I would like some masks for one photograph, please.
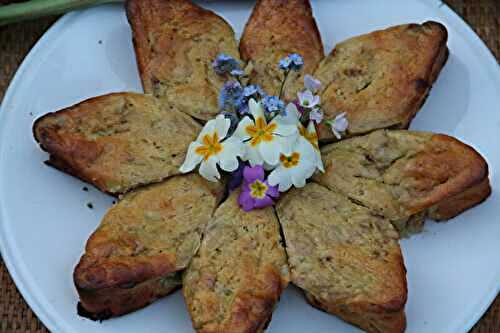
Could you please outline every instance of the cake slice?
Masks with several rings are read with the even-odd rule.
[[[315,77],[322,82],[323,88],[320,94],[322,109],[325,114],[325,119],[331,119],[342,112],[346,112],[349,125],[347,135],[352,136],[370,132],[377,129],[388,128],[407,128],[415,115],[421,107],[446,61],[448,55],[447,42],[447,29],[437,22],[426,22],[422,24],[409,24],[397,26],[352,38],[337,45],[321,63],[315,73]],[[334,138],[324,121],[320,127],[320,141],[330,141]]]
[[[342,141],[322,148],[325,173],[315,175],[313,180],[345,195],[354,201],[370,209],[373,213],[390,219],[403,236],[421,230],[426,216],[439,220],[448,219],[485,200],[491,192],[488,176],[488,167],[486,161],[471,147],[450,136],[425,132],[391,130],[380,130],[364,136]]]
[[[47,114],[36,120],[33,127],[34,136],[42,149],[50,154],[48,164],[94,185],[101,190],[114,195],[126,192],[138,186],[160,181],[170,176],[179,174],[179,167],[183,163],[188,146],[198,136],[201,126],[185,114],[172,110],[166,110],[159,100],[146,95],[131,93],[117,93],[89,99],[78,104],[57,112]]]
[[[371,333],[404,333],[406,323],[404,308],[407,298],[406,272],[401,251],[398,242],[398,233],[389,221],[372,214],[370,210],[351,201],[345,196],[317,184],[312,183],[301,189],[293,189],[282,197],[277,205],[277,212],[284,234],[292,282],[303,290],[310,304],[334,315]]]
[[[303,74],[312,74],[323,57],[324,53],[322,42],[312,11],[309,0],[258,0],[243,33],[240,43],[240,50],[242,59],[249,62],[252,69],[250,76],[251,83],[260,85],[268,95],[278,95],[283,77],[283,73],[279,70],[278,65],[280,59],[290,54],[296,53],[302,56],[304,60],[304,66],[301,74],[292,72],[287,79],[285,86],[285,100],[292,100],[297,98],[296,94],[303,86]]]
[[[229,197],[217,210],[208,225],[199,251],[184,274],[183,281],[183,292],[195,331],[202,333],[242,333],[263,332],[270,321],[273,309],[289,280],[288,267],[285,251],[282,245],[278,222],[272,207],[246,212],[240,208],[237,201],[238,192],[233,192]]]
[[[199,247],[202,233],[216,207],[223,192],[223,185],[215,183],[211,183],[194,174],[173,177],[164,182],[146,187],[128,194],[107,212],[101,224],[87,242],[85,253],[74,271],[74,282],[80,297],[79,312],[82,316],[97,320],[101,320],[131,312],[148,304],[180,287],[181,283],[181,271],[187,266]]]
[[[173,110],[178,110],[204,121],[213,118],[218,112],[218,97],[219,91],[226,79],[216,74],[212,67],[212,63],[219,53],[224,53],[238,59],[239,55],[235,36],[231,26],[215,13],[200,7],[187,0],[128,0],[126,6],[127,16],[132,29],[134,43],[137,61],[144,91],[160,98],[163,104]]]

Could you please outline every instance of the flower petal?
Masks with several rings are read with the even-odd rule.
[[[316,153],[316,166],[320,171],[324,173],[325,172],[321,154],[318,150]]]
[[[268,187],[268,189],[266,193],[266,195],[268,195],[272,197],[277,198],[279,197],[279,191],[277,186],[271,186],[267,180],[265,183]]]
[[[265,198],[259,199],[255,199],[254,203],[254,207],[257,208],[263,208],[268,206],[272,206],[274,203],[273,199],[271,197],[267,196],[263,197]]]
[[[298,130],[296,124],[291,125],[285,124],[281,124],[274,119],[270,123],[275,123],[277,126],[273,132],[274,134],[286,137],[291,136],[296,134]]]
[[[246,153],[244,157],[244,160],[248,160],[251,166],[262,165],[264,162],[262,157],[257,147],[254,147],[248,144],[244,146],[246,146]]]
[[[262,105],[259,103],[255,101],[255,99],[251,98],[248,103],[251,115],[253,116],[254,120],[256,120],[259,118],[263,118],[265,122],[265,117]]]
[[[220,114],[215,118],[215,129],[219,135],[219,139],[221,140],[225,138],[228,132],[231,123],[230,119],[225,118],[224,115]]]
[[[298,188],[304,187],[306,183],[306,180],[311,177],[314,172],[315,168],[314,164],[309,161],[303,161],[301,160],[300,164],[298,166],[289,169],[291,180],[294,186]]]
[[[217,168],[217,159],[215,156],[211,156],[207,161],[202,161],[199,170],[200,175],[204,177],[206,179],[210,181],[215,182],[219,179],[220,179],[220,174]]]
[[[290,175],[287,170],[284,167],[280,166],[271,172],[271,173],[268,178],[268,181],[271,186],[275,186],[278,185],[278,188],[280,192],[284,192],[290,189],[292,183]]]
[[[238,198],[238,202],[245,212],[246,211],[251,211],[254,207],[254,198],[251,197],[250,192],[249,190],[243,190],[240,194]]]
[[[195,141],[190,144],[184,161],[180,168],[181,173],[186,173],[192,171],[196,166],[198,164],[203,160],[203,156],[195,152],[196,148],[197,148],[203,145]]]
[[[252,183],[256,181],[254,180],[263,180],[265,175],[263,167],[260,165],[258,165],[254,167],[245,167],[243,173],[244,178],[247,183]]]
[[[237,157],[244,157],[245,151],[245,145],[236,138],[230,137],[222,143],[223,150],[218,154],[219,160],[219,164],[222,169],[226,171],[231,172],[238,168],[238,161]]]
[[[211,136],[213,134],[216,129],[216,119],[211,119],[206,123],[200,132],[196,140],[197,141],[201,143],[203,139],[204,136],[207,135],[207,134]]]
[[[250,126],[254,126],[254,122],[250,117],[246,116],[239,122],[239,123],[233,135],[233,136],[238,138],[242,141],[248,140],[251,136],[246,132],[246,127],[250,125]]]
[[[321,82],[312,76],[308,74],[307,73],[304,77],[304,85],[308,90],[315,91],[319,90],[321,87]]]
[[[258,149],[265,163],[272,165],[275,165],[279,163],[280,154],[282,150],[282,148],[278,138],[274,138],[272,141],[266,142],[262,142],[258,145]]]

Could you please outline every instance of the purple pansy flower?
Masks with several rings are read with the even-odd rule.
[[[243,175],[244,181],[241,194],[239,196],[238,201],[243,210],[248,211],[255,209],[263,208],[274,204],[274,199],[279,197],[278,186],[271,186],[265,178],[264,166],[258,165],[254,167],[246,166],[243,171]]]

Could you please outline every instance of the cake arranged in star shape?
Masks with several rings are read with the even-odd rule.
[[[98,321],[135,311],[181,287],[195,331],[206,333],[264,332],[281,295],[290,282],[302,289],[309,303],[371,333],[402,333],[407,325],[404,310],[407,298],[406,271],[398,240],[422,230],[424,219],[447,220],[485,200],[491,192],[487,165],[483,157],[471,147],[447,135],[405,130],[421,107],[448,56],[446,28],[437,22],[401,25],[355,37],[340,43],[325,57],[322,41],[308,0],[258,0],[238,44],[231,26],[218,15],[186,0],[129,0],[126,4],[144,94],[122,92],[96,97],[39,118],[33,127],[35,139],[50,156],[46,163],[96,186],[100,190],[120,198],[90,238],[72,277],[79,295],[78,314]]]

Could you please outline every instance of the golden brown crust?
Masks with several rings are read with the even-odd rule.
[[[268,208],[246,212],[240,208],[237,201],[238,193],[234,192],[217,210],[208,225],[199,251],[184,274],[183,281],[183,293],[196,332],[211,333],[227,332],[236,333],[262,332],[271,318],[272,312],[282,292],[287,286],[289,279],[285,252],[282,246],[278,222],[272,208]]]
[[[390,219],[402,233],[418,231],[414,224],[420,225],[427,214],[440,219],[451,217],[483,200],[490,194],[488,178],[488,167],[485,160],[471,147],[450,136],[423,132],[381,130],[365,136],[351,139],[327,146],[322,149],[326,173],[313,176],[315,181],[341,193],[369,208],[375,213]]]
[[[149,186],[128,194],[108,211],[101,224],[88,240],[85,253],[75,269],[74,276],[75,285],[80,295],[82,307],[93,318],[101,318],[106,314],[113,316],[120,315],[147,304],[178,287],[180,283],[179,272],[185,268],[198,249],[202,233],[216,206],[223,191],[223,185],[209,183],[197,175],[192,174],[184,176],[177,176],[159,184]]]
[[[277,213],[283,229],[291,274],[292,282],[304,290],[308,301],[314,306],[333,314],[370,332],[378,333],[403,332],[405,328],[404,307],[407,299],[406,272],[401,251],[398,242],[398,233],[388,220],[375,216],[367,208],[357,205],[341,194],[331,191],[320,185],[312,183],[301,189],[293,189],[281,198],[277,206]]]
[[[404,311],[395,311],[390,309],[384,310],[383,307],[374,312],[370,312],[366,311],[366,308],[372,308],[373,304],[362,304],[350,305],[348,309],[345,306],[322,302],[321,300],[306,292],[305,296],[309,304],[323,311],[337,315],[341,318],[361,328],[367,332],[374,333],[401,333],[405,331],[406,327],[406,317]]]
[[[349,125],[347,135],[352,136],[370,132],[377,129],[388,128],[407,128],[411,121],[422,105],[448,56],[446,28],[439,23],[429,21],[422,24],[410,24],[397,26],[352,38],[339,44],[321,63],[314,75],[324,84],[321,93],[322,108],[325,113],[325,119],[331,119],[342,112],[346,112]],[[320,141],[333,141],[333,135],[324,121],[320,127]]]
[[[219,53],[224,53],[239,59],[236,40],[231,26],[216,14],[200,7],[187,0],[128,0],[126,6],[128,19],[133,30],[133,38],[139,70],[145,92],[160,98],[164,104],[172,109],[181,111],[201,120],[207,120],[214,117],[218,112],[217,100],[219,91],[225,79],[215,73],[211,65]]]
[[[245,27],[240,43],[240,51],[243,60],[252,62],[253,71],[250,76],[251,83],[258,84],[270,95],[278,95],[280,84],[282,80],[282,74],[278,69],[278,63],[281,58],[293,53],[300,54],[304,60],[303,74],[312,74],[323,57],[324,53],[322,42],[312,11],[309,0],[258,0],[250,18]],[[290,100],[296,98],[296,94],[303,85],[303,76],[291,72],[285,87],[285,99]]]
[[[34,137],[42,149],[50,154],[49,164],[94,185],[101,190],[115,195],[126,192],[141,185],[146,185],[180,173],[178,169],[183,162],[189,143],[196,138],[201,126],[185,114],[171,110],[164,110],[157,100],[147,95],[132,93],[116,93],[92,98],[60,111],[47,114],[36,120],[33,126]]]
[[[429,209],[428,214],[429,218],[438,221],[448,220],[458,215],[464,211],[479,204],[488,198],[491,193],[491,188],[489,178],[485,177],[481,182],[450,198],[442,201]]]

